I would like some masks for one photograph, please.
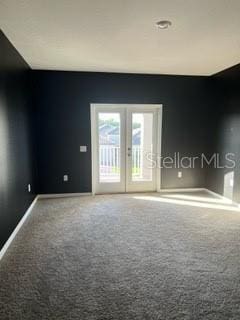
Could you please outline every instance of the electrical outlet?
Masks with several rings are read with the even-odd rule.
[[[63,177],[63,181],[66,182],[68,181],[68,175],[64,175]]]
[[[30,194],[31,190],[31,184],[28,184],[28,191]]]
[[[178,171],[178,178],[182,178],[182,172],[180,171]]]
[[[87,152],[87,146],[80,146],[80,152]]]

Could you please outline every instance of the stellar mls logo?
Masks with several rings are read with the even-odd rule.
[[[164,157],[150,152],[147,152],[145,156],[150,168],[157,168],[155,167],[161,168],[172,169],[170,168],[178,169],[182,168],[183,169],[194,169],[195,167],[202,168],[211,167],[217,169],[232,169],[236,167],[235,153],[228,153],[221,155],[218,153],[214,153],[210,156],[203,153],[197,156],[181,156],[180,152],[175,152],[173,156],[168,156]]]

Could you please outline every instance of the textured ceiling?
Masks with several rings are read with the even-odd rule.
[[[240,0],[106,0],[0,0],[0,27],[33,69],[72,70],[122,72],[199,75],[210,75],[240,62]],[[172,27],[167,30],[158,30],[155,26],[155,22],[162,19],[168,19],[172,21]]]

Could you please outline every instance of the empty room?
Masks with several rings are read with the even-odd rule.
[[[240,0],[234,0],[100,0],[0,0],[0,320],[240,320],[240,35]]]

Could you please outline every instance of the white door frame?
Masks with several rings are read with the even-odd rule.
[[[107,108],[109,109],[109,112],[116,110],[118,108],[122,108],[126,109],[130,107],[132,108],[141,109],[146,112],[147,109],[152,110],[154,109],[157,110],[157,139],[156,143],[157,147],[157,156],[161,155],[162,130],[162,117],[163,111],[162,113],[163,104],[118,104],[90,103],[91,127],[91,148],[92,158],[91,156],[92,162],[92,194],[95,195],[96,193],[96,180],[98,176],[98,151],[97,152],[98,141],[96,123],[96,109]],[[159,162],[157,159],[156,180],[156,191],[160,193],[161,187],[161,167]]]

